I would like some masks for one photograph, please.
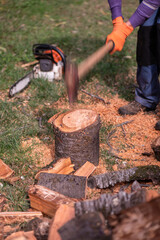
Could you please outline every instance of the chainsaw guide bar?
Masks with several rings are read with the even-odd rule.
[[[59,80],[62,79],[62,75],[64,74],[65,67],[66,57],[61,49],[55,46],[47,44],[34,44],[32,50],[35,57],[39,62],[38,64],[34,66],[33,70],[20,79],[11,86],[9,90],[9,97],[11,97],[15,96],[15,94],[22,92],[24,89],[28,87],[32,79],[38,78],[42,78],[51,82],[55,79],[55,80]]]

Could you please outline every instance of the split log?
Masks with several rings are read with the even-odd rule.
[[[102,174],[93,176],[89,178],[88,179],[88,185],[90,188],[94,188],[96,187],[101,189],[116,185],[117,183],[128,182],[136,180],[153,180],[151,181],[155,184],[159,184],[160,182],[160,167],[156,165],[150,165],[146,166],[142,166],[136,167],[129,169],[118,171],[109,172]]]
[[[69,157],[67,158],[63,158],[59,159],[56,163],[53,163],[53,162],[49,164],[49,165],[42,169],[36,174],[35,179],[39,180],[38,179],[41,172],[53,173],[62,174],[68,174],[74,171],[74,165],[72,163],[70,158]]]
[[[102,214],[97,212],[93,212],[95,213],[91,213],[85,214],[82,216],[78,218],[75,218],[71,220],[61,227],[58,231],[62,239],[63,240],[107,240],[111,240],[110,236],[107,236],[108,232],[106,229],[105,220]]]
[[[84,176],[88,178],[95,170],[96,168],[96,166],[91,163],[87,161],[84,165],[79,168],[74,174],[74,175],[79,176]]]
[[[52,217],[56,214],[55,213],[61,204],[66,204],[72,207],[77,200],[76,199],[72,199],[65,196],[56,192],[52,191],[45,187],[38,185],[36,185],[29,188],[28,194],[30,199],[30,204],[33,209],[36,209],[49,216]]]
[[[37,184],[45,187],[49,189],[57,192],[71,198],[75,198],[79,199],[81,198],[85,198],[87,182],[87,178],[82,176],[69,175],[59,174],[41,173],[40,173],[38,182]]]
[[[26,68],[36,64],[40,61],[36,60],[28,63],[26,63],[21,65],[22,68]]]
[[[44,217],[43,216],[41,212],[20,212],[16,211],[18,212],[0,212],[0,222],[3,222],[5,224],[22,223],[28,221],[29,221],[34,218],[37,217],[42,218],[40,217]]]
[[[109,224],[112,229],[112,239],[115,240],[147,240],[159,240],[160,238],[160,197],[156,198],[149,202],[144,203],[127,210],[123,211],[119,214],[117,216],[113,215],[109,217]]]
[[[159,137],[155,139],[151,146],[155,154],[156,159],[159,161],[160,161],[160,137]]]
[[[61,240],[61,238],[58,232],[58,229],[62,226],[67,222],[71,220],[71,219],[75,217],[75,212],[74,207],[72,207],[62,204],[57,211],[53,220],[53,222],[52,222],[50,227],[48,240]]]
[[[11,168],[10,169],[8,165],[6,165],[0,158],[0,179],[6,179],[11,176],[14,172]]]
[[[102,213],[106,219],[109,215],[113,214],[117,214],[121,212],[122,210],[130,208],[136,205],[144,202],[149,201],[153,198],[158,196],[158,194],[154,195],[153,191],[146,191],[145,189],[141,189],[141,190],[131,193],[127,193],[122,191],[118,193],[113,195],[109,194],[102,194],[99,199],[93,200],[87,200],[75,203],[75,215],[78,217],[88,212],[92,212],[97,211]]]
[[[99,140],[100,120],[100,116],[91,110],[83,109],[73,110],[59,115],[57,114],[50,119],[49,122],[52,123],[55,135],[55,154],[56,158],[70,157],[72,162],[75,166],[75,171],[79,168],[87,161],[92,162],[96,167],[99,163]]]
[[[24,228],[23,230],[26,231],[31,231],[31,229],[34,233],[34,237],[35,236],[37,240],[47,240],[48,238],[49,230],[51,222],[51,219],[44,217],[46,218],[39,219],[41,218],[35,218],[33,219],[29,222],[27,224]]]
[[[19,231],[21,232],[16,232],[11,234],[11,235],[4,239],[7,240],[37,240],[34,235],[33,231],[27,232]]]

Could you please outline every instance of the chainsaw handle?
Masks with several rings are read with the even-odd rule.
[[[111,51],[114,47],[114,42],[112,41],[110,41],[104,45],[91,55],[86,59],[79,64],[78,67],[78,74],[79,80],[87,74],[99,61],[103,59],[103,57]]]

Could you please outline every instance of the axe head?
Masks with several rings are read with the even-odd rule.
[[[69,61],[66,61],[65,70],[65,82],[67,89],[68,96],[69,100],[69,104],[73,104],[76,100],[77,102],[78,89],[79,85],[78,68],[76,64]]]

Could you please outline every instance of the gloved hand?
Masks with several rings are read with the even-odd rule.
[[[113,29],[112,33],[107,36],[106,43],[111,40],[114,42],[114,47],[112,51],[109,53],[112,54],[117,51],[121,51],[122,50],[126,39],[131,33],[134,29],[132,26],[129,26],[125,23],[124,22],[122,18],[123,17],[119,17],[115,18],[112,22],[113,22]]]

